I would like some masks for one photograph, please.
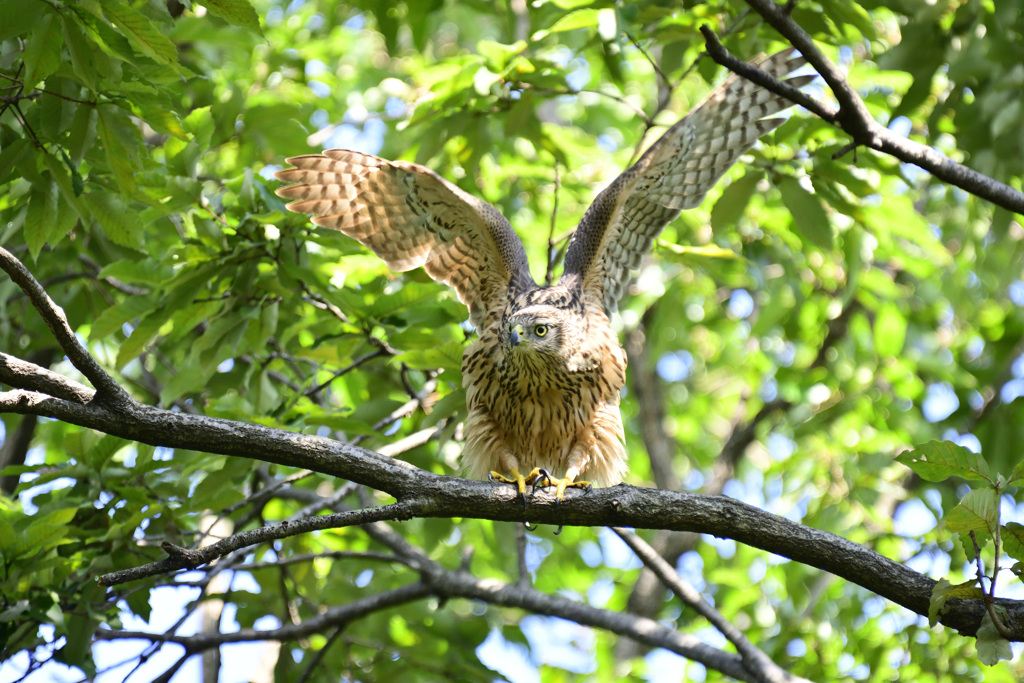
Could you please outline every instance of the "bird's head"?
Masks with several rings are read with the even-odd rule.
[[[515,312],[505,318],[501,332],[501,340],[506,352],[551,355],[558,355],[562,352],[565,317],[564,312],[549,306],[532,306]]]
[[[499,333],[501,343],[507,358],[517,365],[538,367],[542,366],[567,368],[583,340],[586,324],[579,301],[574,292],[555,286],[535,289],[521,295],[510,301],[504,315]]]

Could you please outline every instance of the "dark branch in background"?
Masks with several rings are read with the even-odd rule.
[[[660,381],[655,370],[655,364],[649,356],[646,340],[646,323],[651,307],[636,328],[626,330],[624,334],[624,345],[632,380],[630,388],[637,397],[640,433],[649,458],[652,476],[657,487],[666,490],[679,490],[680,483],[672,465],[677,448],[675,442],[665,431],[664,424],[665,413]]]
[[[792,44],[827,83],[840,104],[839,110],[835,111],[794,88],[773,78],[761,70],[742,61],[729,53],[714,32],[707,25],[699,27],[705,38],[708,52],[714,61],[745,78],[802,106],[829,123],[840,128],[852,137],[855,144],[888,154],[904,162],[914,164],[941,180],[1013,212],[1024,215],[1024,193],[954,161],[928,146],[897,135],[873,119],[857,92],[847,81],[842,71],[824,56],[815,44],[813,38],[792,19],[783,7],[770,0],[746,0],[748,4]]]
[[[757,431],[766,420],[780,413],[784,415],[795,406],[785,399],[776,399],[763,405],[754,416],[746,420],[736,419],[729,436],[715,460],[711,479],[700,491],[705,494],[720,495],[727,482],[733,478],[736,465],[756,437]],[[654,618],[663,606],[664,585],[646,565],[641,571],[627,602],[627,610],[631,613]],[[681,556],[697,548],[701,538],[697,533],[660,531],[651,542],[656,552],[673,567]],[[829,322],[828,330],[809,369],[824,365],[830,350],[846,336],[850,316],[860,305],[852,299],[834,320]],[[640,655],[631,641],[621,640],[616,645],[617,659],[630,659]],[[637,400],[643,402],[650,389],[637,383]],[[636,374],[638,364],[631,356],[630,363]],[[631,353],[629,341],[630,337],[627,332],[626,352]]]
[[[38,416],[26,414],[12,431],[8,423],[8,432],[0,448],[0,470],[13,466],[24,465],[38,421]],[[27,365],[48,368],[54,360],[56,349],[52,346],[37,350],[30,358]],[[14,474],[0,477],[0,493],[12,496],[19,482],[20,475]],[[0,353],[0,382],[10,373],[6,369],[8,361],[17,363],[17,359],[10,357]]]
[[[162,640],[183,645],[188,653],[196,654],[225,643],[271,640],[294,640],[321,632],[330,627],[343,626],[370,613],[426,597],[431,594],[431,589],[422,583],[418,583],[378,594],[337,607],[331,608],[296,625],[287,625],[271,631],[261,630],[242,630],[234,632],[185,636],[170,634],[162,636],[144,632],[99,630],[94,636],[99,640],[114,640],[129,639]]]
[[[674,593],[683,604],[692,608],[711,623],[717,630],[731,642],[743,659],[747,669],[758,674],[758,680],[767,683],[782,683],[790,678],[788,674],[776,664],[763,652],[750,643],[740,630],[723,617],[721,613],[709,604],[692,585],[682,579],[672,566],[639,536],[625,529],[613,528],[612,530],[626,543],[641,560],[647,568],[657,575],[658,579]]]

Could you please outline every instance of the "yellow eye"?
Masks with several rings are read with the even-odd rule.
[[[538,325],[534,327],[534,332],[537,337],[544,337],[548,331],[548,327],[545,325]]]

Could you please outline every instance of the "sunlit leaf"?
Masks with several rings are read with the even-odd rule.
[[[999,523],[999,500],[994,491],[986,488],[969,491],[960,501],[944,518],[947,528],[955,532],[981,531],[991,535]]]
[[[899,454],[896,459],[913,470],[920,476],[929,481],[942,481],[952,476],[957,476],[972,481],[990,481],[989,467],[986,461],[981,455],[959,445],[948,441],[931,441]]]

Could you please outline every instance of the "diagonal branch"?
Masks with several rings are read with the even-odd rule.
[[[431,586],[439,597],[458,597],[476,599],[487,603],[522,609],[533,613],[554,616],[628,637],[651,647],[661,647],[739,680],[755,682],[759,680],[748,668],[741,657],[707,645],[695,636],[680,633],[649,618],[598,608],[563,597],[538,591],[527,582],[505,583],[492,579],[480,579],[462,568],[455,572],[432,560],[420,549],[381,522],[363,527],[367,534],[406,560],[408,565],[420,573],[423,581]],[[782,680],[796,683],[804,679],[784,675]]]
[[[68,323],[63,310],[51,299],[42,286],[29,271],[12,253],[0,246],[0,266],[27,296],[47,325],[71,363],[89,379],[96,389],[101,399],[105,399],[117,405],[134,403],[134,399],[105,371],[78,340]]]
[[[916,165],[941,180],[1018,214],[1024,214],[1024,193],[954,161],[930,147],[895,134],[873,119],[854,87],[850,86],[841,70],[824,56],[815,44],[813,38],[792,19],[783,7],[770,0],[746,0],[748,4],[797,48],[831,88],[840,105],[839,112],[834,111],[794,88],[773,78],[758,68],[745,64],[727,51],[715,33],[706,25],[700,27],[708,52],[714,61],[745,78],[804,107],[826,121],[842,129],[852,137],[855,145],[861,145],[893,156],[903,162]]]
[[[96,393],[94,390],[49,369],[4,353],[0,351],[0,381],[18,388],[31,390],[81,404],[85,404],[92,400]]]
[[[747,639],[742,632],[726,619],[721,613],[708,603],[692,585],[682,579],[672,566],[645,541],[637,535],[625,529],[611,528],[633,551],[649,569],[655,573],[661,582],[673,592],[683,604],[689,606],[703,616],[724,636],[732,643],[742,657],[747,668],[757,676],[758,680],[768,683],[780,683],[791,678],[787,673]]]

